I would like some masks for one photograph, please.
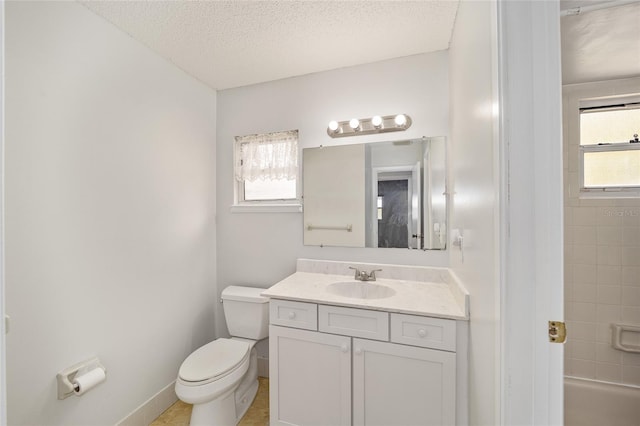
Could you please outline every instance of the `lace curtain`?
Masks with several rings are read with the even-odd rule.
[[[285,179],[292,180],[297,178],[298,170],[298,152],[297,148],[298,130],[289,131],[264,134],[259,134],[235,137],[236,142],[235,171],[235,177],[238,181],[275,180]]]

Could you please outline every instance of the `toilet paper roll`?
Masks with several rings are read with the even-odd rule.
[[[78,396],[80,396],[106,380],[106,375],[104,370],[100,367],[93,369],[84,374],[75,377],[73,381],[74,393]]]

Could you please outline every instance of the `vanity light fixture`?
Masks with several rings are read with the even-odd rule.
[[[362,135],[387,132],[402,131],[406,130],[411,126],[412,122],[411,118],[405,114],[396,114],[398,115],[378,116],[373,116],[372,118],[358,119],[354,118],[348,121],[331,121],[328,126],[327,131],[328,135],[334,138],[339,137]]]

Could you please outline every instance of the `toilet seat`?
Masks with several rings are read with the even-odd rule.
[[[179,379],[184,385],[191,386],[200,386],[217,380],[231,373],[239,367],[243,365],[249,357],[251,348],[248,342],[233,339],[221,338],[207,344],[194,351],[182,364],[179,370]]]

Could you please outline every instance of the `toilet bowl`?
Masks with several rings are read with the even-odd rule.
[[[201,347],[188,356],[180,367],[175,387],[176,394],[180,400],[193,405],[191,416],[190,425],[195,426],[203,425],[228,426],[236,425],[245,413],[256,395],[258,386],[256,341],[268,336],[268,299],[259,295],[262,289],[233,286],[223,290],[222,298],[229,330],[243,335],[242,337],[220,338]]]

